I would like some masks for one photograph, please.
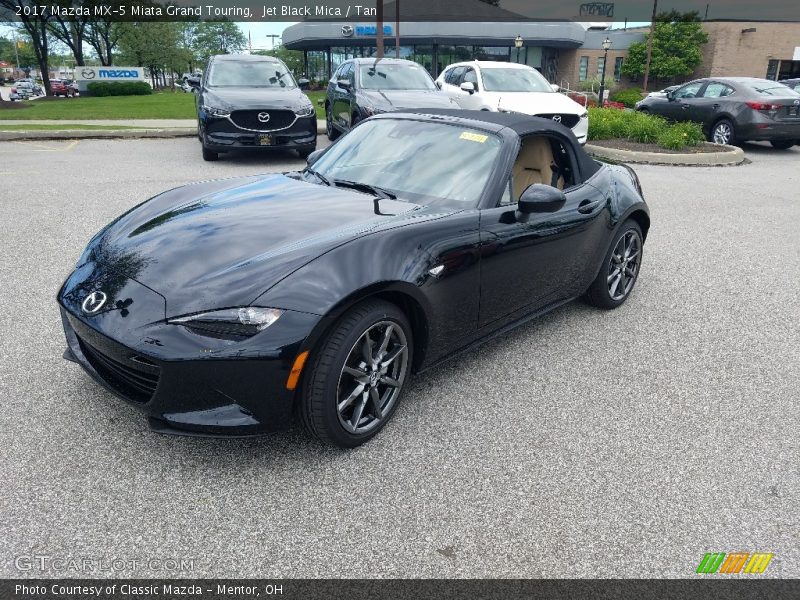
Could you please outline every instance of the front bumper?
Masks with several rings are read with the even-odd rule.
[[[295,393],[285,387],[294,360],[319,316],[288,311],[269,329],[239,344],[191,333],[182,326],[163,323],[147,326],[144,336],[140,330],[131,336],[131,343],[123,344],[91,327],[84,318],[76,316],[61,306],[61,315],[68,348],[63,357],[78,363],[98,384],[147,414],[151,428],[162,433],[219,437],[259,435],[285,429],[291,424]],[[149,353],[140,346],[149,346],[153,349]]]
[[[270,129],[266,127],[262,130],[255,130],[247,129],[237,126],[230,118],[211,117],[203,113],[200,118],[205,145],[210,149],[223,152],[229,149],[246,148],[252,149],[291,148],[307,150],[316,147],[317,131],[317,122],[315,114],[308,117],[298,117],[290,126],[279,129]]]

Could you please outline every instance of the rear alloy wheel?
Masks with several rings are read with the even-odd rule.
[[[773,147],[777,149],[782,150],[788,149],[795,145],[795,140],[774,140],[769,142]]]
[[[722,119],[713,126],[711,133],[711,141],[718,144],[733,145],[736,143],[735,132],[733,123],[727,119]]]
[[[613,240],[611,247],[606,256],[602,267],[597,277],[591,285],[587,293],[587,299],[593,305],[600,308],[613,309],[623,304],[630,294],[637,280],[641,264],[643,247],[643,239],[641,229],[635,221],[630,220],[625,222]]]
[[[340,132],[335,128],[333,124],[333,120],[330,108],[326,106],[326,133],[329,140],[333,142],[340,136]]]
[[[320,346],[312,367],[308,372],[299,409],[306,428],[324,442],[349,449],[364,443],[376,435],[390,419],[398,405],[404,385],[409,375],[412,356],[412,337],[410,325],[404,313],[395,305],[379,300],[368,300],[347,312]]]

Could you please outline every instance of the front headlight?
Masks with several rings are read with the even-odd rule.
[[[198,333],[225,336],[249,337],[265,329],[277,321],[283,312],[281,309],[254,307],[241,307],[207,312],[170,319],[168,323],[182,325]]]
[[[296,116],[301,117],[307,117],[313,115],[315,112],[314,106],[312,104],[308,104],[301,107],[295,111]]]
[[[230,112],[229,110],[216,107],[208,106],[207,105],[202,107],[205,112],[210,116],[224,118],[229,116]]]

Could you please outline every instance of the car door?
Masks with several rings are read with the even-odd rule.
[[[458,102],[460,107],[467,110],[477,110],[481,108],[481,98],[477,72],[475,68],[467,66],[461,78],[461,83],[468,82],[472,83],[475,89],[474,93],[471,94],[460,89],[460,83],[457,91],[459,98]]]
[[[466,69],[466,66],[456,66],[446,73],[444,81],[443,88],[450,98],[460,105],[459,101],[464,94],[460,89],[459,85]]]
[[[702,123],[709,127],[716,120],[725,103],[724,99],[733,94],[734,90],[732,87],[724,83],[715,81],[710,81],[696,98],[692,100],[693,104],[691,110],[692,120]]]
[[[481,327],[506,319],[511,321],[519,315],[541,308],[549,304],[578,295],[586,280],[586,273],[595,261],[609,222],[609,203],[602,183],[596,186],[589,183],[568,184],[564,191],[567,202],[556,212],[523,215],[516,210],[518,198],[522,190],[515,189],[513,175],[509,182],[509,189],[496,207],[481,210],[481,295],[479,321]],[[575,164],[574,158],[567,151],[569,161]]]
[[[694,120],[694,116],[697,106],[696,97],[699,96],[706,82],[704,81],[695,81],[678,88],[664,105],[659,107],[662,115],[673,121],[681,121]]]
[[[334,120],[338,125],[346,130],[350,128],[351,112],[351,98],[353,75],[353,62],[348,62],[343,65],[334,90],[333,111]]]

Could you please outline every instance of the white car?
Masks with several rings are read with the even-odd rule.
[[[452,64],[445,69],[436,80],[437,86],[448,94],[462,109],[515,112],[552,119],[572,129],[580,144],[586,144],[588,129],[588,114],[587,109],[558,91],[558,86],[552,85],[535,69],[526,65],[505,62],[472,61]]]

